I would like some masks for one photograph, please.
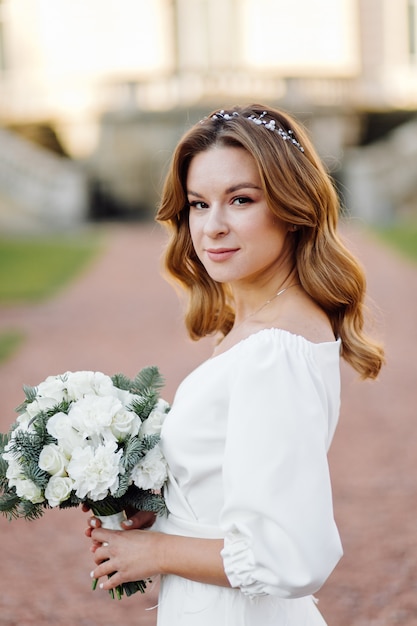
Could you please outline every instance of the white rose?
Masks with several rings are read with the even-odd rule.
[[[121,389],[115,387],[116,395],[120,400],[125,407],[129,406],[135,398],[138,398],[139,396],[135,394],[132,394],[130,391]]]
[[[111,433],[110,429],[113,419],[117,413],[123,409],[121,402],[117,398],[109,396],[103,397],[92,395],[88,395],[78,401],[71,406],[68,415],[72,422],[74,428],[85,438],[96,435],[106,438],[108,434],[105,432]]]
[[[129,436],[135,436],[138,434],[141,424],[141,420],[134,412],[123,409],[117,412],[113,417],[111,425],[111,430],[113,434],[118,441],[122,441]]]
[[[169,410],[169,405],[164,399],[159,399],[156,406],[149,415],[147,419],[143,421],[140,431],[140,436],[142,437],[146,435],[152,435],[156,434],[160,435],[162,425]]]
[[[117,392],[110,377],[100,372],[86,371],[79,371],[77,372],[68,372],[67,375],[66,385],[68,394],[70,400],[78,400],[89,394],[101,396],[109,395],[116,396]]]
[[[53,408],[57,403],[56,399],[47,397],[40,397],[29,403],[26,407],[26,412],[30,419],[34,417],[39,413],[46,410]]]
[[[63,476],[65,473],[65,468],[68,461],[60,449],[56,444],[49,444],[43,448],[39,456],[38,464],[40,468],[53,476]]]
[[[141,461],[136,465],[132,472],[131,477],[134,483],[140,488],[146,490],[159,490],[163,485],[167,478],[167,465],[160,448],[159,445],[155,445],[152,449],[148,451]]]
[[[113,493],[117,490],[119,483],[119,474],[120,470],[119,466],[122,450],[117,450],[117,446],[116,442],[107,442],[95,450],[89,446],[75,449],[67,468],[67,473],[74,482],[74,488],[78,497],[82,499],[86,497],[94,501],[103,500],[109,493]]]
[[[34,432],[35,430],[33,424],[30,424],[32,418],[28,413],[27,411],[22,412],[17,418],[16,423],[17,421],[17,428],[14,430],[29,432]]]
[[[17,482],[24,479],[24,474],[23,474],[21,465],[13,453],[5,452],[2,457],[7,463],[6,477],[8,481],[10,487],[16,486]]]
[[[20,479],[22,480],[17,480],[15,486],[17,495],[21,498],[28,500],[35,504],[43,502],[44,500],[41,490],[34,482],[28,479]]]
[[[67,399],[66,385],[65,378],[65,374],[62,376],[50,376],[44,381],[37,386],[37,396],[40,397],[53,399],[55,404],[57,404]]]
[[[57,475],[51,477],[49,481],[45,490],[45,497],[52,508],[67,500],[70,495],[73,488],[73,482],[70,477],[55,476]]]
[[[55,413],[48,421],[46,426],[48,433],[58,441],[58,445],[67,456],[70,456],[72,450],[78,447],[83,447],[84,443],[83,436],[78,431],[73,428],[72,422],[70,417],[64,413]]]

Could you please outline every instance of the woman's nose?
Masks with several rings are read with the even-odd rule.
[[[212,206],[208,211],[206,220],[204,226],[204,231],[208,236],[213,237],[219,236],[223,235],[227,233],[229,229],[226,217],[221,207]]]

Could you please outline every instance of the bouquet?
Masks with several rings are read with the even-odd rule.
[[[162,491],[167,475],[167,467],[158,444],[161,427],[170,405],[158,396],[164,381],[156,367],[146,367],[132,381],[121,373],[111,377],[99,372],[85,371],[71,372],[49,377],[36,387],[24,387],[26,399],[16,410],[19,416],[7,435],[0,434],[0,511],[10,519],[21,518],[32,520],[41,517],[46,509],[77,507],[83,502],[101,519],[103,527],[114,528],[116,515],[118,529],[127,508],[162,514],[166,512]],[[136,581],[122,584],[114,590],[118,598],[145,590],[147,581]],[[95,590],[97,581],[92,583]]]

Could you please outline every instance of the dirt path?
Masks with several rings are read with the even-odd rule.
[[[359,383],[347,368],[343,369],[344,389],[341,421],[330,456],[332,469],[337,520],[342,534],[346,555],[319,595],[321,608],[330,626],[417,626],[417,553],[416,545],[417,515],[417,458],[414,439],[417,413],[417,368],[413,352],[417,342],[417,268],[384,250],[355,229],[349,229],[346,234],[366,267],[371,295],[378,303],[385,326],[389,363],[378,383]],[[133,376],[143,366],[157,363],[167,380],[164,396],[170,401],[181,377],[210,353],[209,341],[196,344],[188,340],[182,325],[181,309],[174,291],[159,277],[159,258],[165,238],[156,225],[107,228],[107,249],[72,286],[47,303],[27,308],[0,309],[0,328],[24,327],[28,339],[16,356],[0,368],[0,431],[6,431],[14,418],[13,408],[22,401],[22,384],[36,384],[50,374],[79,369],[95,369],[111,373],[121,371]],[[146,610],[156,603],[156,588],[144,597],[135,597],[118,602],[89,589],[92,564],[83,533],[86,518],[79,510],[48,512],[41,521],[31,522],[0,520],[2,591],[0,598],[0,626],[113,626],[117,624],[148,626],[155,624],[156,610]]]

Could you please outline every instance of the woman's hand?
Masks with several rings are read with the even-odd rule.
[[[128,518],[120,526],[125,530],[150,528],[154,524],[156,517],[155,513],[144,511],[137,511],[133,508],[126,511]],[[99,519],[92,515],[89,520],[89,525],[85,531],[85,536],[90,537],[93,529],[101,527],[101,523]],[[90,509],[87,505],[83,504],[81,509],[87,513]],[[92,547],[92,551],[95,551],[97,545],[95,541]]]
[[[90,530],[93,541],[94,560],[97,566],[91,573],[91,577],[95,579],[109,577],[100,584],[100,588],[107,590],[111,589],[126,582],[147,579],[160,573],[160,556],[162,540],[164,536],[160,533],[135,529],[134,532],[113,531],[98,527]]]
[[[97,567],[91,573],[91,577],[95,579],[111,576],[100,583],[100,588],[109,590],[124,583],[153,577],[159,574],[172,574],[200,582],[228,587],[230,583],[225,574],[221,553],[224,546],[224,539],[203,539],[173,535],[147,530],[156,521],[153,513],[136,512],[121,524],[127,530],[134,530],[131,532],[103,529],[98,518],[91,517],[86,534],[93,542],[91,549]],[[84,512],[89,510],[88,506],[83,506]]]

